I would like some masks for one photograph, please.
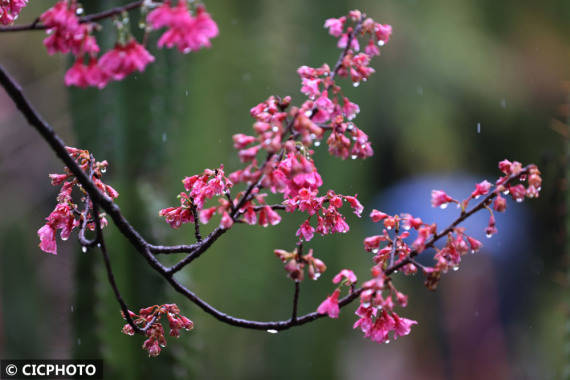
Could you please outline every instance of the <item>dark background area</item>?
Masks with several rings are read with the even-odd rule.
[[[559,379],[563,373],[564,292],[564,148],[568,103],[570,2],[370,0],[348,1],[242,1],[212,0],[205,4],[221,30],[211,49],[185,54],[156,48],[157,32],[150,36],[149,49],[157,60],[142,72],[100,90],[65,89],[62,76],[72,61],[62,56],[49,56],[42,45],[43,31],[1,34],[0,62],[18,79],[38,110],[69,145],[88,149],[99,159],[111,162],[106,181],[121,193],[117,201],[127,218],[152,242],[181,243],[192,239],[192,225],[173,232],[158,216],[158,209],[175,204],[182,178],[224,164],[229,172],[241,167],[230,135],[251,132],[250,108],[271,95],[292,95],[294,105],[303,101],[296,67],[337,61],[336,40],[322,28],[325,19],[359,8],[379,22],[393,25],[393,37],[372,64],[377,72],[357,89],[344,82],[344,91],[362,110],[354,122],[369,135],[376,155],[365,161],[342,160],[328,155],[324,143],[314,156],[328,190],[359,195],[367,215],[373,207],[392,212],[409,212],[443,226],[457,215],[457,209],[430,209],[430,189],[441,188],[458,198],[466,197],[476,182],[498,178],[497,162],[505,158],[539,165],[544,179],[541,199],[510,204],[498,223],[499,233],[490,240],[484,238],[485,214],[466,226],[487,245],[479,254],[466,256],[459,271],[445,275],[436,293],[425,290],[421,276],[396,279],[396,284],[409,294],[409,306],[400,314],[419,321],[410,335],[387,345],[371,343],[351,328],[356,305],[343,308],[339,320],[326,319],[277,334],[239,329],[221,323],[180,297],[152,272],[111,224],[106,231],[111,258],[121,289],[131,308],[174,302],[195,322],[196,330],[170,342],[161,357],[149,359],[140,347],[143,338],[121,335],[122,320],[97,251],[83,254],[76,241],[58,242],[58,257],[39,251],[36,232],[55,205],[56,189],[49,185],[48,173],[61,172],[62,166],[33,129],[29,128],[8,97],[0,92],[0,358],[104,358],[108,378],[363,379]],[[300,216],[290,214],[276,228],[237,226],[180,276],[184,283],[212,305],[238,317],[262,320],[289,318],[293,288],[272,249],[293,249]],[[347,212],[350,234],[314,238],[309,244],[330,268],[319,280],[302,282],[301,313],[312,312],[332,289],[331,278],[342,268],[352,268],[362,280],[369,276],[370,256],[362,249],[362,240],[378,230],[366,217],[359,219]],[[31,1],[18,22],[31,22],[54,1]],[[114,44],[115,34],[109,20],[97,38],[104,51]],[[122,1],[85,2],[87,13],[126,3]],[[131,12],[132,25],[138,25],[138,11]]]

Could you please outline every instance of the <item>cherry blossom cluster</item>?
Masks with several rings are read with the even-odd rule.
[[[415,274],[421,266],[426,277],[425,286],[434,291],[442,274],[447,273],[449,269],[457,270],[464,255],[468,252],[475,253],[483,246],[481,242],[465,233],[465,228],[456,226],[464,219],[480,209],[487,209],[491,215],[489,224],[485,230],[488,238],[497,232],[493,211],[502,212],[506,210],[506,200],[501,196],[509,193],[515,201],[520,202],[526,197],[531,198],[537,197],[541,186],[540,170],[534,165],[529,165],[525,168],[518,162],[505,160],[499,163],[499,167],[503,174],[493,185],[486,180],[476,184],[472,193],[461,203],[440,190],[432,191],[431,203],[435,207],[445,208],[449,203],[456,203],[461,210],[460,218],[444,231],[438,233],[436,224],[426,224],[421,219],[408,214],[390,215],[374,209],[370,215],[373,222],[382,224],[382,234],[367,237],[364,241],[365,250],[372,253],[374,265],[371,270],[372,278],[364,283],[360,295],[360,305],[355,314],[359,317],[353,328],[360,328],[366,337],[377,342],[389,342],[391,331],[393,338],[409,334],[411,327],[416,321],[401,317],[393,311],[396,304],[402,307],[407,306],[407,296],[397,290],[393,284],[390,276],[398,269],[405,275]],[[336,318],[340,291],[338,289],[319,306],[318,312]],[[432,248],[435,252],[433,257],[436,263],[433,267],[421,265],[413,258],[428,248]],[[467,210],[470,202],[484,196],[483,200],[471,210]],[[442,248],[438,248],[433,244],[440,238],[447,238]],[[411,231],[415,231],[415,238],[411,239]],[[517,179],[520,183],[512,184]]]
[[[91,212],[93,205],[86,195],[85,191],[67,167],[64,174],[49,174],[53,186],[61,186],[57,199],[57,205],[46,219],[46,224],[37,231],[40,241],[39,248],[48,253],[57,254],[56,234],[58,230],[61,230],[60,237],[64,241],[68,239],[73,229],[83,224],[91,231],[95,230],[95,222]],[[113,200],[119,196],[118,192],[110,186],[103,183],[101,179],[106,170],[108,165],[107,161],[98,162],[92,157],[88,151],[70,147],[66,147],[67,151],[75,160],[84,171],[88,173],[95,186],[104,194]],[[85,210],[81,211],[73,199],[72,194],[74,188],[78,188],[81,195],[81,202],[85,204]],[[107,220],[101,213],[100,218],[100,223],[102,227],[107,226]]]
[[[196,216],[204,224],[208,223],[212,216],[217,212],[222,215],[221,224],[224,228],[228,228],[233,224],[233,220],[229,216],[228,211],[231,212],[229,202],[225,199],[219,198],[220,206],[216,207],[204,208],[205,203],[208,199],[229,194],[232,183],[224,174],[223,165],[218,169],[214,170],[206,169],[203,174],[185,178],[182,182],[187,192],[182,192],[179,194],[180,206],[176,207],[171,207],[160,210],[159,215],[165,218],[165,221],[170,224],[172,228],[179,228],[182,224],[191,223],[198,223]]]
[[[71,53],[76,57],[75,62],[65,75],[65,85],[70,86],[104,88],[110,81],[120,81],[135,71],[143,72],[148,64],[154,61],[154,57],[149,53],[143,44],[138,43],[129,30],[128,15],[114,21],[118,31],[118,39],[113,49],[98,57],[100,49],[92,33],[102,27],[94,22],[82,22],[78,15],[83,11],[77,0],[61,0],[41,15],[40,19],[47,29],[48,37],[43,41],[49,54],[60,53]],[[163,28],[167,29],[158,42],[158,47],[176,47],[184,53],[211,46],[210,39],[218,36],[218,27],[202,5],[195,6],[195,16],[190,8],[187,0],[180,0],[174,7],[170,1],[166,1],[147,14],[148,27],[146,33]],[[150,3],[145,2],[142,8],[145,13]]]
[[[0,0],[0,23],[4,25],[8,25],[13,23],[17,18],[22,9],[28,4],[28,0]]]
[[[144,331],[147,338],[143,343],[142,348],[147,351],[150,357],[155,357],[159,355],[162,349],[167,345],[163,326],[160,321],[163,316],[167,318],[170,330],[169,335],[176,338],[180,337],[180,330],[184,330],[189,331],[193,329],[194,325],[190,319],[180,314],[180,310],[176,304],[165,304],[161,305],[156,305],[140,309],[138,315],[129,310],[129,314],[135,325]],[[135,332],[134,328],[128,323],[123,326],[122,331],[125,335],[133,336]],[[126,319],[125,314],[122,318]]]

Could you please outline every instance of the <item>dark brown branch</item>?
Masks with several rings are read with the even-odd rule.
[[[293,301],[293,308],[292,312],[291,321],[295,321],[297,320],[298,306],[299,298],[300,286],[300,282],[295,280],[294,282],[295,286]]]
[[[142,6],[144,2],[141,0],[132,2],[123,6],[116,7],[108,10],[93,14],[84,16],[79,18],[79,23],[85,23],[98,21],[115,16],[124,12],[129,11]],[[30,24],[22,25],[4,26],[0,27],[0,32],[13,32],[24,31],[43,30],[47,29],[47,26],[40,22],[39,17],[35,21]]]
[[[199,219],[196,205],[192,202],[191,209],[194,220],[195,237],[198,243],[202,242],[202,237],[200,232]]]

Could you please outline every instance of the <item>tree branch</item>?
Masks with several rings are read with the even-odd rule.
[[[93,14],[84,16],[79,18],[79,23],[85,23],[99,21],[108,18],[112,17],[126,11],[141,7],[143,5],[144,1],[141,0],[132,2],[123,6],[116,7],[108,10]],[[38,17],[35,21],[30,24],[22,25],[4,26],[0,27],[0,32],[14,32],[25,31],[44,30],[49,28],[41,22]]]

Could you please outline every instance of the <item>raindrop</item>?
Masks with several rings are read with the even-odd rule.
[[[272,132],[278,132],[279,128],[277,126],[273,126],[272,128]]]
[[[392,273],[397,274],[398,274],[398,270],[396,270]]]
[[[348,123],[347,126],[347,130],[352,130],[354,128],[354,124],[352,123]]]
[[[101,169],[101,173],[106,173],[107,169],[106,167],[102,167]]]
[[[360,82],[354,82],[353,84],[353,88],[354,86],[355,88],[359,86],[360,84]]]
[[[268,138],[264,140],[264,144],[265,144],[269,145],[271,142],[271,140],[272,139]]]
[[[353,155],[355,154],[351,155],[351,159],[355,160],[356,158],[357,160],[357,155]]]
[[[508,189],[503,191],[503,195],[508,195],[509,194],[509,190]]]
[[[480,195],[477,195],[473,198],[476,200],[480,198]]]
[[[384,46],[385,42],[386,41],[380,40],[377,42],[378,46]]]
[[[97,243],[97,247],[100,248],[101,246],[101,244],[99,243]]]
[[[492,236],[492,234],[491,233],[487,233],[486,236],[487,238],[491,238]]]
[[[67,236],[63,237],[65,236],[61,236],[61,240],[66,241],[68,240],[68,237]]]
[[[391,230],[392,228],[393,227],[389,226],[385,228],[388,230]]]
[[[518,203],[522,203],[524,199],[522,198],[517,198],[516,201]]]
[[[476,251],[472,249],[471,252],[471,254],[475,254],[476,252]]]
[[[164,144],[167,140],[167,135],[165,131],[162,135],[162,141]]]
[[[312,115],[312,110],[307,110],[305,113],[306,116],[309,117]]]
[[[407,224],[403,226],[404,230],[408,231],[409,229],[410,231],[410,225]]]
[[[481,123],[477,123],[477,133],[480,134],[481,132]]]
[[[372,250],[372,253],[376,254],[377,252],[378,254],[379,250],[380,249],[376,248]]]
[[[317,136],[315,134],[310,134],[310,137],[313,141]]]
[[[389,341],[388,339],[384,341],[385,344],[389,344],[390,343],[390,339]]]
[[[442,209],[442,210],[447,208],[448,207],[448,203],[444,203],[440,205],[440,209]]]
[[[352,136],[352,140],[355,141],[357,140],[357,137],[356,136]]]
[[[318,273],[318,272],[314,274],[314,280],[317,280],[321,275],[321,273]]]
[[[266,330],[268,333],[273,334],[277,334],[278,332],[278,330],[273,329],[270,329]]]
[[[80,8],[77,8],[76,13],[78,15],[80,15],[84,13],[84,9],[82,7],[78,7]]]
[[[317,147],[319,147],[321,144],[322,143],[318,140],[314,142],[314,146]]]
[[[460,269],[458,268],[460,267],[456,266],[452,268],[453,271],[457,271]]]
[[[87,247],[86,246],[82,246],[82,248],[81,248],[83,253],[86,253],[87,251]]]

